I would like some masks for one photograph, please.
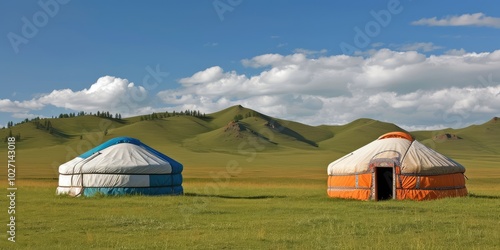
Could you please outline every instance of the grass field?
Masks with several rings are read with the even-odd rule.
[[[262,115],[255,116],[252,110],[235,106],[203,118],[181,116],[141,122],[138,117],[119,121],[88,116],[64,119],[50,119],[56,131],[51,133],[30,123],[16,125],[12,130],[13,134],[21,133],[23,138],[16,146],[16,243],[7,241],[7,232],[0,242],[0,249],[457,249],[500,249],[500,122],[494,119],[484,124],[456,130],[411,132],[415,137],[426,145],[454,159],[466,167],[468,197],[419,202],[413,201],[385,201],[379,202],[329,199],[326,193],[327,165],[347,153],[375,139],[385,132],[401,130],[396,125],[368,119],[360,119],[343,126],[311,126],[272,118]],[[138,196],[75,198],[55,195],[58,175],[58,166],[111,138],[124,135],[132,136],[183,163],[184,196]],[[459,136],[462,140],[433,140],[434,136],[447,132]],[[9,222],[8,206],[4,196],[0,203],[4,224]],[[236,124],[227,124],[236,115],[253,114]],[[5,143],[0,149],[0,162],[6,165],[7,147]],[[6,170],[0,178],[0,184],[7,194]],[[0,136],[5,137],[11,130],[0,130]]]
[[[152,197],[144,196],[75,198],[54,195],[57,181],[50,172],[38,179],[25,178],[18,181],[17,205],[17,243],[10,243],[6,238],[0,241],[0,249],[333,249],[387,248],[430,249],[498,249],[500,244],[500,169],[491,161],[477,161],[473,159],[457,159],[467,166],[469,197],[420,202],[410,201],[393,201],[375,202],[329,199],[326,195],[326,167],[322,162],[327,161],[326,153],[311,153],[312,162],[303,155],[259,153],[249,162],[249,157],[236,154],[218,154],[200,153],[186,164],[184,186],[186,195],[173,197],[169,196]],[[224,161],[236,163],[238,168],[229,175]],[[202,165],[202,158],[216,163]],[[26,172],[33,171],[32,167],[22,166]],[[4,220],[9,219],[4,212]]]

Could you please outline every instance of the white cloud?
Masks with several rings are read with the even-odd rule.
[[[273,116],[314,125],[325,124],[340,124],[364,117],[390,122],[409,128],[462,127],[478,121],[484,122],[494,116],[499,116],[500,104],[500,51],[478,53],[461,50],[451,51],[445,54],[427,56],[416,51],[395,51],[387,49],[379,49],[362,56],[334,55],[310,55],[298,53],[288,55],[274,54],[265,54],[242,60],[244,66],[255,68],[256,74],[247,75],[232,71],[225,71],[219,66],[211,67],[179,80],[179,88],[159,91],[156,96],[149,96],[146,90],[125,79],[109,76],[101,77],[87,89],[79,90],[64,89],[56,90],[27,101],[0,100],[0,111],[14,113],[15,117],[31,117],[32,110],[39,110],[49,105],[79,111],[91,111],[104,110],[125,115],[136,115],[160,111],[193,109],[209,113],[239,104]]]
[[[299,64],[307,60],[306,55],[302,53],[296,53],[287,56],[283,56],[279,54],[266,54],[255,57],[251,59],[244,59],[241,61],[244,66],[257,68],[269,66],[279,66],[295,64]]]
[[[500,99],[494,96],[495,92],[500,90],[500,85],[490,87],[480,87],[482,86],[459,88],[454,87],[446,88],[435,91],[426,91],[420,90],[405,94],[400,94],[393,92],[383,92],[371,95],[356,94],[351,97],[340,97],[328,98],[324,100],[325,106],[333,106],[337,108],[329,110],[320,115],[330,117],[331,121],[340,120],[349,121],[361,117],[368,117],[385,121],[393,122],[415,128],[418,126],[423,127],[433,126],[462,127],[468,125],[473,121],[479,120],[486,121],[482,116],[486,115],[487,119],[497,114],[497,110],[500,110]],[[352,110],[352,112],[339,112],[339,110]],[[451,120],[450,117],[456,117]]]
[[[466,51],[462,48],[458,50],[456,49],[452,49],[445,52],[446,55],[459,56],[465,55],[466,53]]]
[[[26,119],[32,119],[38,117],[44,117],[39,115],[28,113],[15,113],[11,116],[14,118],[24,119],[28,118]]]
[[[105,76],[98,79],[96,83],[92,84],[89,89],[85,89],[78,91],[74,91],[70,89],[55,90],[48,94],[42,95],[35,102],[45,105],[52,105],[57,107],[80,111],[78,110],[91,111],[101,111],[105,110],[113,113],[117,112],[125,114],[130,114],[134,113],[136,108],[141,107],[148,102],[148,98],[146,90],[141,86],[137,86],[125,79],[109,76]]]
[[[223,74],[223,70],[219,66],[215,66],[202,71],[198,72],[192,76],[187,78],[180,79],[179,82],[187,86],[194,84],[211,82],[219,79],[222,78]]]
[[[30,110],[38,110],[44,107],[44,105],[39,103],[35,100],[23,101],[13,101],[9,99],[0,99],[0,112],[26,112]]]
[[[441,46],[437,46],[430,42],[424,43],[425,42],[422,42],[418,43],[404,44],[398,47],[399,50],[406,51],[417,51],[428,52],[444,48]]]
[[[257,75],[249,76],[232,71],[227,73],[221,69],[212,81],[199,81],[200,76],[211,75],[208,68],[182,80],[190,82],[198,82],[196,86],[183,86],[178,89],[163,91],[157,94],[169,107],[196,109],[209,113],[233,105],[240,104],[270,115],[311,124],[335,124],[348,122],[361,117],[367,117],[396,123],[409,128],[427,128],[444,126],[448,127],[469,124],[473,121],[485,120],[497,114],[495,110],[500,110],[500,99],[496,94],[500,92],[500,84],[491,80],[500,78],[500,73],[496,70],[500,65],[500,51],[477,53],[454,53],[426,56],[415,51],[406,51],[400,52],[381,48],[364,57],[343,55],[323,56],[311,58],[301,52],[289,55],[267,54],[243,60],[242,65],[262,69]],[[486,83],[480,81],[480,76],[488,76]]]
[[[465,14],[458,16],[448,16],[439,20],[437,17],[427,18],[423,18],[419,20],[413,22],[410,24],[416,25],[439,26],[482,26],[487,27],[500,28],[500,18],[494,17],[489,17],[482,13],[476,13],[472,14]]]

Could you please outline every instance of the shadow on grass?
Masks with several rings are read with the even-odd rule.
[[[475,198],[493,199],[500,199],[500,196],[490,195],[481,195],[469,193],[468,196],[468,197]]]
[[[185,196],[205,197],[223,198],[226,199],[260,199],[279,198],[286,198],[286,196],[274,196],[270,195],[252,196],[238,196],[218,195],[201,194],[193,193],[184,193]]]

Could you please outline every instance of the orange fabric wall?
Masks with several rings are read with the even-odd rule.
[[[356,199],[363,200],[369,200],[370,190],[368,189],[362,189],[342,190],[330,190],[329,188],[328,192],[328,196],[332,198]]]
[[[355,188],[355,175],[349,175],[347,176],[329,176],[328,179],[328,187],[350,187]]]
[[[461,173],[456,173],[454,174],[432,176],[412,176],[398,175],[398,178],[396,194],[397,199],[427,200],[448,197],[466,196],[468,192],[465,186],[465,176]],[[417,189],[417,181],[419,183]]]
[[[347,175],[343,176],[328,176],[328,186],[331,187],[350,187],[355,188],[356,186],[356,175]],[[359,174],[358,177],[358,187],[361,188],[370,188],[371,186],[372,178],[372,174],[370,173],[367,173],[363,174]]]
[[[396,195],[397,199],[403,199],[424,200],[448,197],[467,196],[467,190],[465,187],[465,176],[461,173],[435,176],[413,176],[397,175],[396,186]],[[372,180],[372,173],[358,174],[358,184],[356,187],[356,175],[338,176],[328,176],[328,196],[333,197],[355,199],[366,200],[370,199]],[[417,179],[419,179],[419,188],[417,188]]]
[[[462,189],[439,190],[424,190],[412,189],[414,190],[406,189],[397,189],[397,199],[402,200],[406,199],[417,200],[429,200],[448,197],[455,197],[466,196],[468,192],[466,188],[460,188]]]
[[[358,175],[358,185],[356,188],[356,175],[338,176],[328,176],[328,193],[329,197],[336,198],[356,199],[365,200],[369,199],[372,177],[371,173],[367,173]]]
[[[461,173],[457,173],[453,174],[433,176],[414,176],[398,175],[399,180],[397,184],[397,188],[400,188],[400,181],[402,185],[402,188],[407,189],[413,189],[417,188],[417,178],[420,178],[419,183],[420,181],[419,188],[420,189],[445,188],[446,187],[465,187],[465,176]]]

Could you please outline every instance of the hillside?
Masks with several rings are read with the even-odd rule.
[[[464,128],[456,129],[448,129],[432,131],[416,131],[412,133],[417,139],[436,150],[448,155],[455,156],[480,155],[484,155],[484,157],[488,157],[488,155],[500,155],[500,119],[496,117],[487,122],[479,125],[472,125]]]
[[[261,144],[269,150],[284,150],[288,149],[313,150],[332,150],[340,152],[348,152],[365,144],[375,139],[382,134],[391,131],[406,131],[394,124],[363,118],[344,125],[332,126],[325,125],[317,126],[311,126],[297,122],[274,118],[247,108],[238,105],[201,117],[178,115],[151,120],[141,120],[138,116],[119,120],[88,115],[69,118],[63,118],[41,119],[41,124],[50,122],[51,126],[50,132],[44,125],[39,126],[32,122],[20,124],[8,129],[0,129],[0,135],[3,139],[11,133],[14,135],[21,134],[21,141],[17,144],[25,149],[45,148],[51,146],[70,145],[81,140],[100,137],[104,139],[119,136],[126,136],[135,137],[145,141],[150,141],[153,145],[157,143],[185,148],[194,151],[234,151],[243,143]],[[449,129],[438,131],[411,131],[415,138],[440,150],[447,151],[465,150],[477,153],[500,153],[500,119],[495,117],[486,123],[459,129]]]
[[[376,139],[382,134],[393,131],[405,131],[395,124],[369,119],[359,119],[345,125],[333,126],[311,126],[297,122],[274,118],[238,105],[204,116],[174,115],[145,120],[138,116],[121,119],[103,118],[89,115],[66,118],[41,119],[37,122],[29,122],[0,130],[0,135],[2,139],[11,134],[20,135],[21,139],[16,145],[21,164],[42,167],[50,166],[55,174],[58,165],[92,148],[113,137],[122,136],[134,137],[159,150],[193,163],[203,162],[203,157],[193,157],[193,153],[211,153],[212,164],[224,164],[224,157],[214,157],[218,154],[252,155],[256,152],[265,153],[265,157],[260,157],[264,164],[264,159],[272,159],[272,162],[287,164],[294,159],[313,156],[316,164],[325,164]],[[468,155],[481,156],[485,159],[500,154],[500,119],[494,118],[486,123],[459,129],[448,129],[437,131],[416,131],[410,132],[414,137],[428,146],[446,155],[467,159]],[[1,147],[0,152],[6,151],[6,147]]]
[[[339,126],[322,126],[326,129],[330,130],[333,135],[331,138],[321,141],[319,145],[323,148],[328,148],[347,153],[368,143],[374,140],[384,133],[395,131],[405,131],[405,130],[393,124],[370,119],[362,118],[345,125]]]

